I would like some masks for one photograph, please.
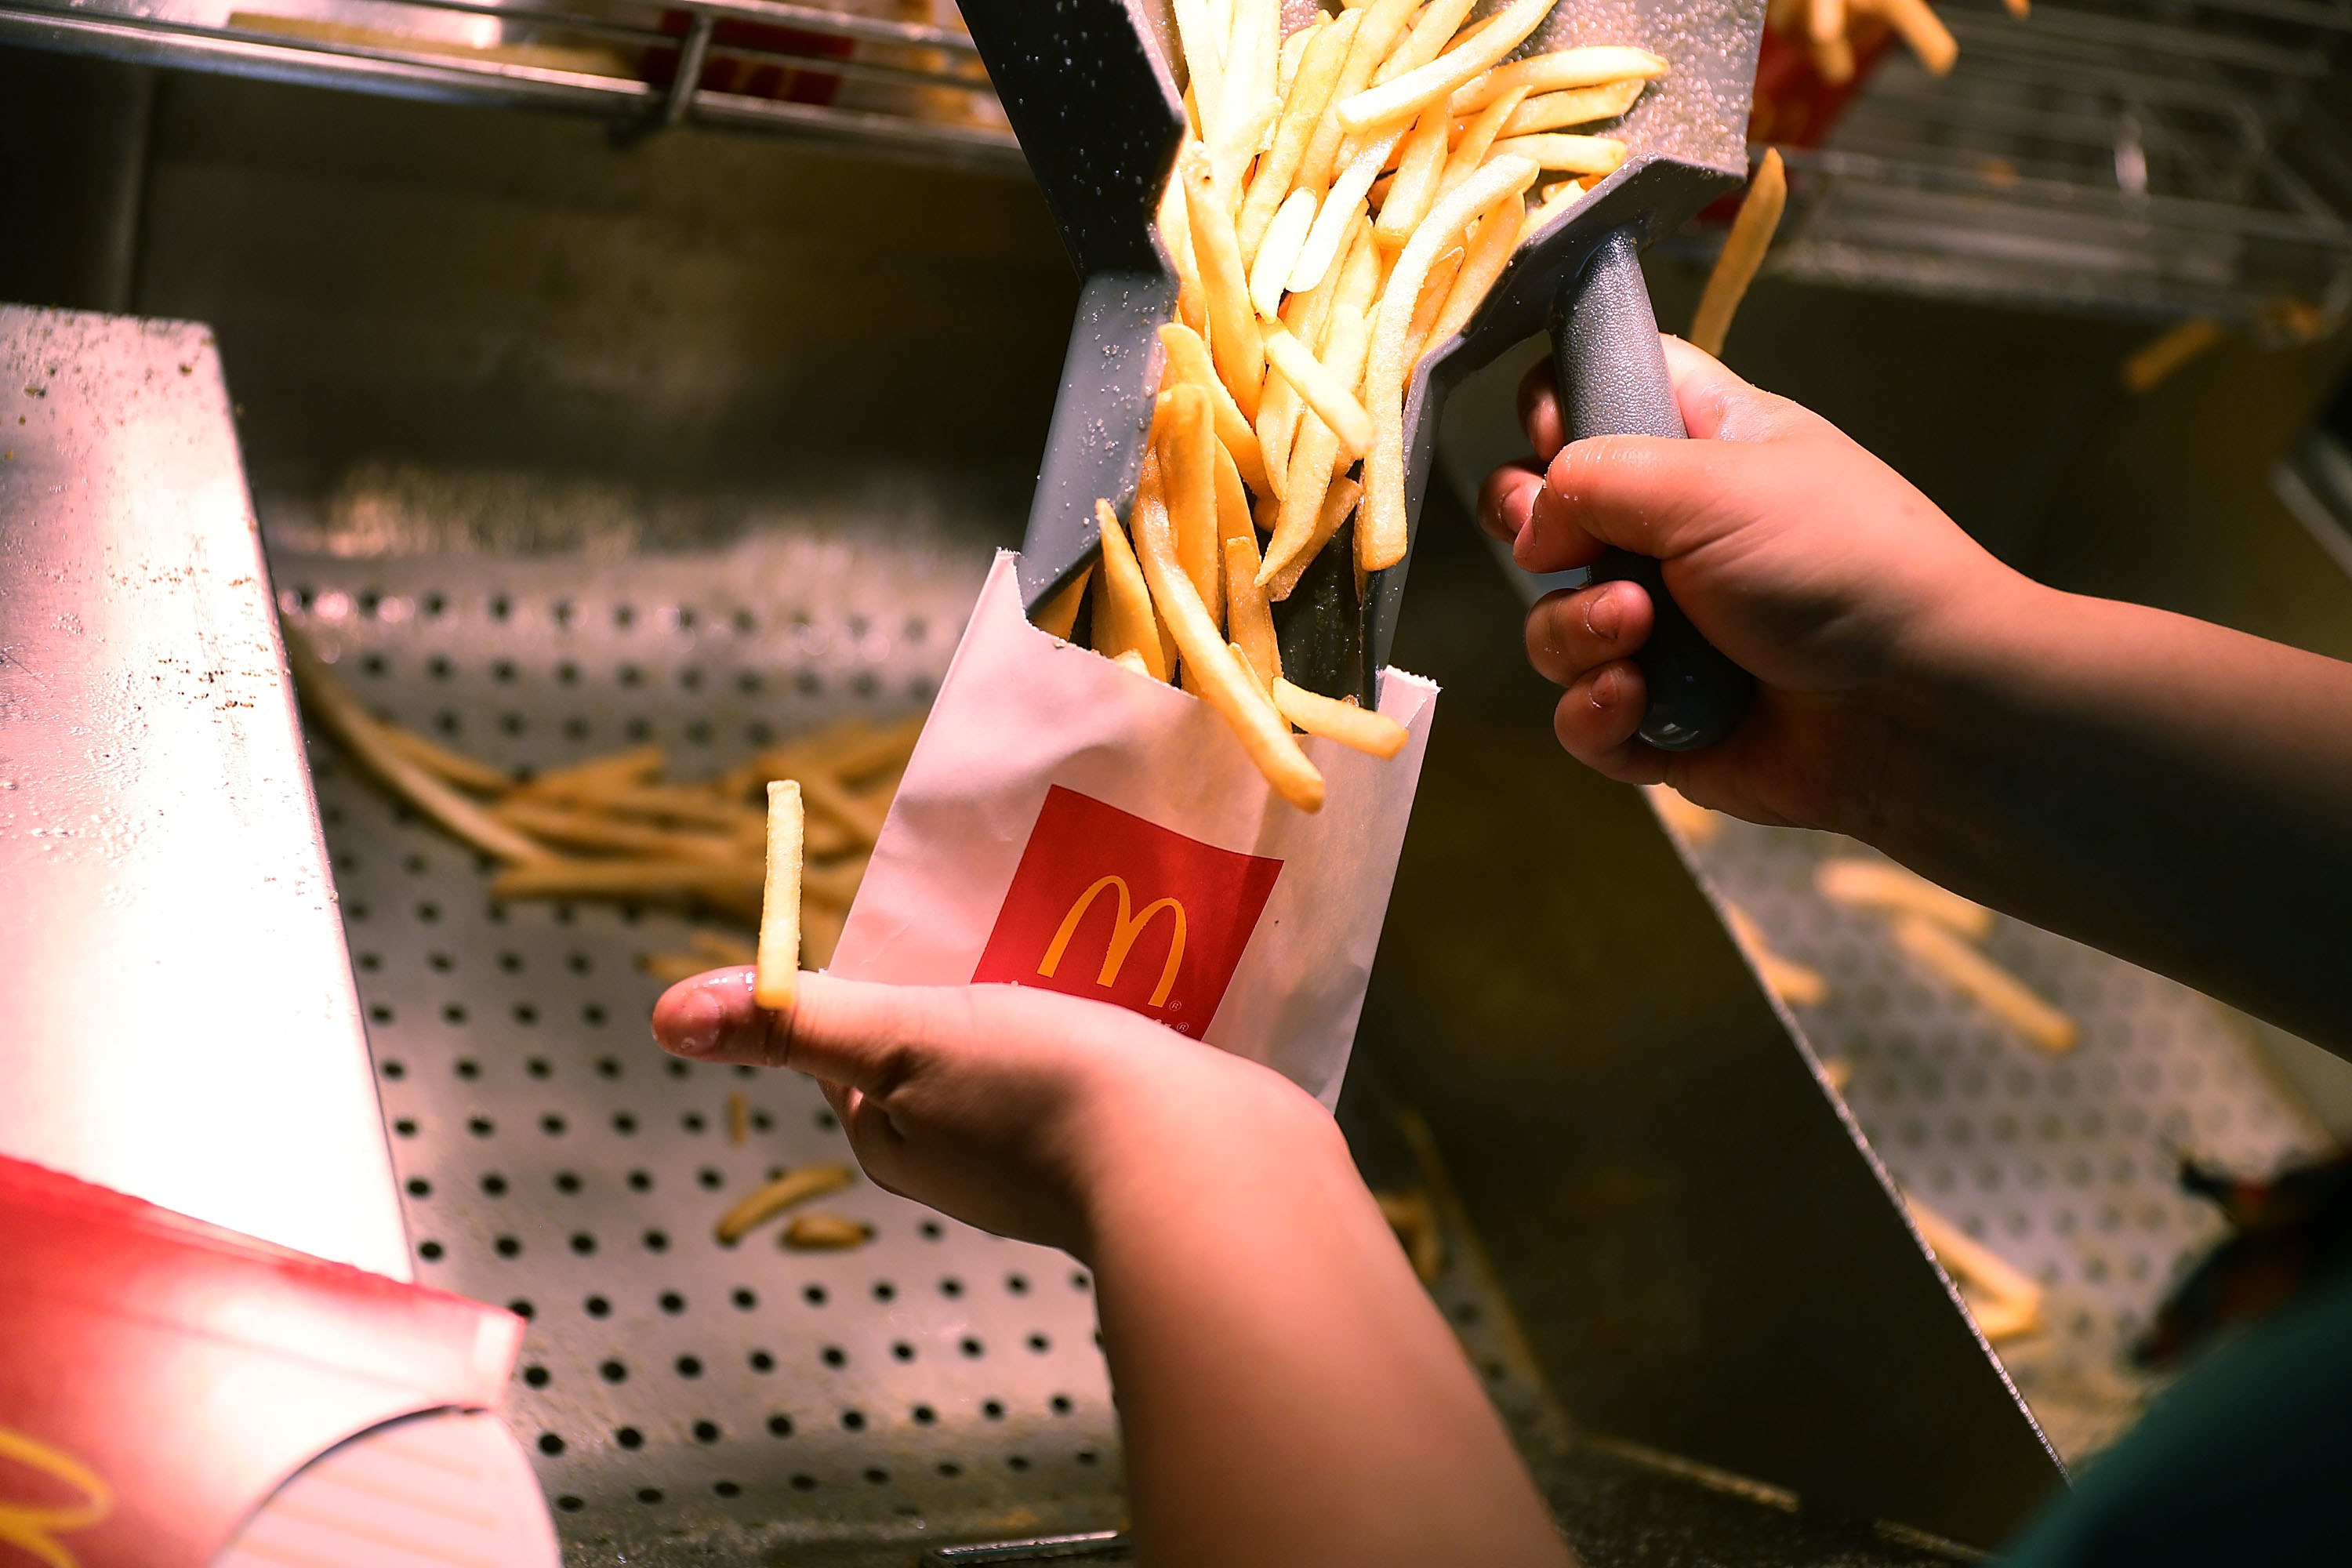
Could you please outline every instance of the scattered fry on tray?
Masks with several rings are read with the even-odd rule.
[[[1753,920],[1741,909],[1727,902],[1725,907],[1730,931],[1755,966],[1766,987],[1788,1005],[1817,1005],[1827,998],[1828,987],[1825,978],[1814,968],[1783,956],[1772,950]]]
[[[740,1089],[730,1090],[726,1105],[726,1122],[728,1142],[732,1145],[740,1146],[748,1141],[751,1129],[751,1109],[748,1098]]]
[[[803,816],[801,784],[785,779],[767,784],[768,808],[766,858],[753,993],[754,999],[761,1007],[776,1011],[790,1009],[796,997],[801,952]]]
[[[1959,53],[1952,35],[1925,0],[1769,0],[1765,25],[1774,35],[1810,53],[1815,71],[1825,83],[1835,86],[1851,81],[1855,74],[1859,49],[1874,47],[1889,27],[1902,37],[1931,76],[1948,75]],[[2003,0],[2011,16],[2021,18],[2029,13],[2031,0]]]
[[[723,1245],[731,1246],[754,1228],[797,1205],[846,1187],[854,1179],[854,1173],[847,1167],[835,1163],[803,1166],[762,1185],[729,1208],[714,1226],[714,1236]]]
[[[1703,846],[1712,841],[1720,831],[1722,818],[1719,814],[1690,801],[1669,784],[1658,784],[1645,786],[1645,792],[1660,817],[1672,828],[1693,846]]]
[[[1895,864],[1855,857],[1832,857],[1821,862],[1814,874],[1817,890],[1833,902],[1923,917],[1972,940],[1980,940],[1991,931],[1993,918],[1990,910],[1951,892]]]
[[[1853,1070],[1851,1061],[1842,1058],[1822,1058],[1820,1064],[1822,1076],[1832,1089],[1843,1096],[1851,1081]]]
[[[2218,321],[2209,317],[2191,317],[2176,323],[2126,359],[2119,370],[2119,380],[2126,390],[2137,395],[2152,392],[2184,366],[2228,339],[2228,330]]]
[[[1215,705],[1278,792],[1306,810],[1321,799],[1321,780],[1289,737],[1295,724],[1392,755],[1402,735],[1379,715],[1278,680],[1278,610],[1327,550],[1354,548],[1354,593],[1406,554],[1402,401],[1422,358],[1465,331],[1532,228],[1560,214],[1624,161],[1625,142],[1605,132],[1669,67],[1643,48],[1595,43],[1514,58],[1551,12],[1555,0],[1504,0],[1475,17],[1476,0],[1349,0],[1284,37],[1282,0],[1176,0],[1173,20],[1189,126],[1157,219],[1179,282],[1176,320],[1161,329],[1162,365],[1144,479],[1128,514],[1099,501],[1100,564],[1087,591],[1093,650],[1155,681],[1176,684]],[[1058,636],[1077,621],[1076,599],[1057,598],[1036,617]],[[1588,177],[1550,182],[1538,206],[1528,196],[1546,167]],[[1236,574],[1244,555],[1257,563],[1250,592]]]
[[[792,1248],[804,1250],[845,1250],[862,1246],[873,1238],[872,1227],[862,1221],[831,1213],[811,1212],[794,1215],[782,1234],[782,1244]]]
[[[1898,917],[1894,927],[1896,944],[1906,952],[2049,1053],[2071,1051],[2080,1039],[2076,1022],[2033,993],[2026,985],[1942,925],[1916,914]]]
[[[1694,319],[1688,341],[1709,354],[1719,358],[1737,309],[1766,257],[1785,206],[1787,191],[1785,169],[1777,147],[1765,152],[1709,276]]]
[[[2042,1328],[2042,1289],[2035,1280],[1920,1200],[1906,1195],[1906,1207],[1922,1239],[1958,1286],[1979,1329],[1987,1341],[1995,1342],[2032,1333]]]
[[[1443,1273],[1444,1261],[1444,1240],[1434,1205],[1426,1190],[1417,1187],[1402,1190],[1376,1190],[1373,1194],[1385,1220],[1395,1233],[1418,1279],[1425,1285],[1434,1283]]]

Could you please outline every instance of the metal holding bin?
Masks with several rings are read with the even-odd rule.
[[[2076,1058],[2043,1061],[1888,959],[1862,918],[1817,907],[1803,891],[1814,841],[1733,827],[1685,858],[1640,800],[1560,758],[1543,721],[1549,694],[1519,660],[1517,603],[1438,486],[1394,658],[1448,684],[1342,1121],[1373,1184],[1430,1193],[1445,1251],[1434,1289],[1587,1563],[1925,1563],[2000,1539],[2058,1475],[2027,1408],[2070,1457],[2140,1392],[2091,1387],[2143,1304],[2210,1227],[2164,1190],[2163,1140],[2257,1163],[2310,1131],[2200,1001],[2007,924],[1995,945],[2087,1025]],[[689,777],[838,716],[915,711],[934,689],[992,548],[1018,537],[1074,297],[1058,244],[1025,185],[908,159],[856,160],[856,127],[827,119],[824,147],[680,134],[616,149],[600,126],[484,107],[551,99],[530,67],[398,63],[399,80],[466,83],[425,105],[324,92],[331,50],[165,24],[12,5],[5,36],[292,77],[310,86],[163,75],[140,157],[134,309],[217,329],[279,605],[369,707],[496,766],[542,768],[653,742]],[[859,1184],[825,1203],[876,1227],[865,1249],[794,1253],[769,1229],[723,1248],[711,1222],[772,1168],[845,1157],[821,1099],[804,1080],[667,1061],[645,1038],[646,955],[685,946],[682,917],[662,909],[497,901],[476,856],[398,808],[317,734],[310,753],[415,1269],[421,1279],[530,1310],[523,1368],[501,1412],[530,1450],[572,1561],[902,1563],[957,1543],[1105,1534],[1122,1521],[1116,1430],[1084,1272],[1057,1255],[985,1237]],[[1899,1214],[1888,1174],[2054,1280],[2062,1317],[2047,1361],[1989,1354]],[[1831,1000],[1790,1017],[1767,999],[1722,925],[1710,889],[1746,904],[1773,942],[1830,976]],[[685,118],[806,129],[820,119],[723,102],[701,91]],[[728,1141],[727,1097],[749,1097],[751,1136]],[[1855,1068],[1843,1099],[1814,1070],[1833,1055]],[[656,92],[590,85],[635,116]]]

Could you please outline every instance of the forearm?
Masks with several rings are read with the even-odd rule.
[[[2146,607],[2063,595],[2020,581],[1941,631],[1916,700],[1906,705],[1869,837],[1898,858],[1957,890],[2183,981],[2347,1055],[2352,1055],[2352,967],[2344,946],[2352,928],[2352,666]]]
[[[1566,1564],[1570,1559],[1462,1350],[1416,1280],[1328,1121],[1319,1137],[1176,1170],[1163,1163],[1114,1187],[1095,1221],[1094,1255],[1106,1344],[1120,1407],[1134,1522],[1147,1562],[1222,1565]]]

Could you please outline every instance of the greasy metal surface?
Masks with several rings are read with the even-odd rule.
[[[0,307],[0,1150],[278,1244],[404,1278],[408,1259],[368,1075],[358,1010],[287,689],[218,358],[203,326]]]
[[[697,123],[822,140],[974,170],[1017,174],[1019,156],[985,79],[971,72],[971,42],[951,27],[770,0],[684,0],[677,5],[614,0],[580,5],[445,4],[442,0],[312,0],[271,13],[217,0],[0,0],[0,43],[102,58],[438,102],[573,112],[629,125]],[[683,20],[695,15],[718,75],[677,70]],[[650,83],[666,69],[698,83],[682,97]],[[752,91],[719,90],[782,70],[801,75]],[[309,34],[296,37],[271,20],[301,22]]]
[[[1845,1101],[1899,1184],[2043,1283],[2049,1291],[2049,1333],[2003,1343],[1999,1352],[2062,1453],[2077,1461],[2110,1442],[2161,1384],[2132,1371],[2125,1355],[2168,1288],[2223,1230],[2214,1208],[2179,1191],[2175,1173],[2183,1153],[2244,1173],[2266,1173],[2291,1155],[2319,1153],[2329,1142],[2216,1005],[2185,987],[2064,939],[2001,916],[1982,945],[1987,953],[2080,1023],[2082,1044],[2063,1057],[2042,1052],[1896,950],[1884,917],[1832,904],[1813,889],[1814,867],[1822,857],[1872,853],[1837,837],[1723,821],[1713,840],[1689,851],[1721,894],[1751,914],[1776,952],[1818,968],[1830,984],[1824,1002],[1794,1011],[1816,1054],[1852,1067]]]
[[[1518,604],[1442,487],[1435,488],[1399,661],[1445,683],[1450,709],[1432,741],[1365,1013],[1364,1035],[1429,1121],[1546,1379],[1580,1430],[1629,1439],[1791,1490],[1817,1512],[1892,1520],[1977,1546],[1996,1545],[2058,1481],[2057,1468],[2028,1416],[1908,1230],[1874,1162],[1754,982],[1638,795],[1584,772],[1559,752],[1548,721],[1556,691],[1525,668]]]
[[[875,1243],[847,1254],[787,1252],[773,1224],[730,1250],[710,1236],[718,1214],[776,1168],[850,1156],[814,1084],[796,1076],[671,1062],[649,1042],[644,1020],[660,986],[636,968],[640,954],[683,948],[689,922],[670,912],[492,901],[475,856],[400,813],[322,742],[319,787],[422,1279],[488,1300],[528,1303],[532,1323],[506,1415],[534,1456],[573,1564],[628,1561],[904,1561],[924,1543],[1108,1526],[1118,1519],[1117,1442],[1086,1278],[1063,1256],[971,1230],[862,1183],[815,1205],[871,1222]],[[548,766],[650,742],[686,776],[737,763],[757,745],[852,711],[895,716],[929,701],[987,560],[964,539],[912,525],[854,536],[782,521],[729,553],[638,557],[604,567],[457,555],[368,561],[278,555],[279,592],[372,709],[500,766]],[[755,1130],[742,1147],[728,1142],[726,1097],[748,1095]]]

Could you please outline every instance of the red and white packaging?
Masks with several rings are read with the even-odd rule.
[[[1380,710],[1408,728],[1407,746],[1385,761],[1313,736],[1301,743],[1327,783],[1326,805],[1309,816],[1275,795],[1221,716],[1205,702],[1032,627],[1022,613],[1010,552],[992,570],[902,781],[833,959],[833,973],[906,985],[1004,982],[1107,1000],[1281,1072],[1329,1105],[1335,1103],[1352,1044],[1426,745],[1438,689],[1427,679],[1389,668],[1379,679]]]

